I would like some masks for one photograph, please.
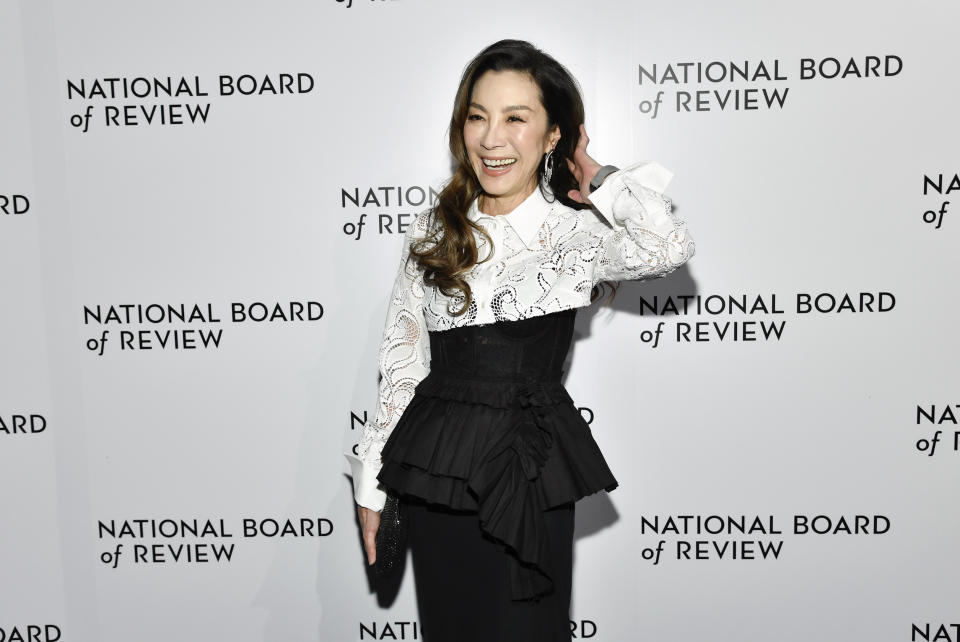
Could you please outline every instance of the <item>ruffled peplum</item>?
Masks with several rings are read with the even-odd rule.
[[[481,530],[505,545],[508,550],[512,599],[535,600],[551,591],[553,582],[544,570],[550,544],[541,518],[544,511],[602,490],[611,491],[618,486],[588,427],[559,380],[559,370],[552,373],[531,373],[529,368],[502,367],[500,374],[467,372],[455,365],[437,364],[419,386],[381,452],[383,465],[377,479],[397,492],[458,510],[478,512]],[[561,362],[566,348],[558,356]]]

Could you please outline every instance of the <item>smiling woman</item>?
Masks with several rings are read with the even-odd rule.
[[[419,215],[407,231],[381,344],[379,400],[375,420],[365,425],[357,457],[347,452],[368,563],[377,562],[376,534],[389,489],[406,516],[423,639],[428,642],[513,641],[569,641],[575,502],[586,495],[618,486],[587,425],[561,383],[562,368],[572,340],[576,312],[597,298],[601,283],[622,279],[648,279],[670,273],[694,254],[693,242],[662,192],[671,174],[655,163],[638,163],[623,170],[601,165],[588,155],[583,106],[576,82],[558,61],[524,41],[506,40],[490,45],[467,65],[456,94],[449,134],[456,170],[432,207]]]
[[[536,188],[540,163],[544,156],[553,150],[561,135],[558,125],[549,126],[548,117],[539,97],[539,88],[528,74],[511,70],[487,72],[475,82],[464,130],[464,143],[471,163],[483,190],[480,200],[480,211],[490,215],[510,213]]]

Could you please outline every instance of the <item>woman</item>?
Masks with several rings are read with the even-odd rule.
[[[588,155],[583,106],[576,82],[559,62],[525,42],[505,39],[486,48],[465,68],[455,100],[449,135],[457,169],[433,208],[419,215],[406,234],[401,265],[394,285],[380,355],[381,380],[376,420],[365,427],[358,457],[349,456],[368,563],[376,561],[375,539],[387,487],[403,498],[423,636],[428,642],[568,640],[575,500],[618,486],[587,426],[561,384],[561,368],[572,340],[575,311],[596,299],[605,282],[665,276],[693,255],[693,242],[661,193],[671,174],[655,163],[641,163],[622,170],[599,164]]]

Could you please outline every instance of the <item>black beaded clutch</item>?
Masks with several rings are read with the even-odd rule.
[[[387,577],[396,573],[398,569],[402,567],[406,556],[407,532],[406,518],[398,496],[391,491],[387,495],[385,504],[380,514],[380,522],[375,541],[376,545],[376,560],[374,564],[374,570],[380,577]]]

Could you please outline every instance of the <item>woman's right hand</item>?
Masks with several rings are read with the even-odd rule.
[[[376,536],[380,522],[380,512],[361,506],[357,506],[358,514],[361,530],[363,543],[369,565],[373,565],[376,560]]]

